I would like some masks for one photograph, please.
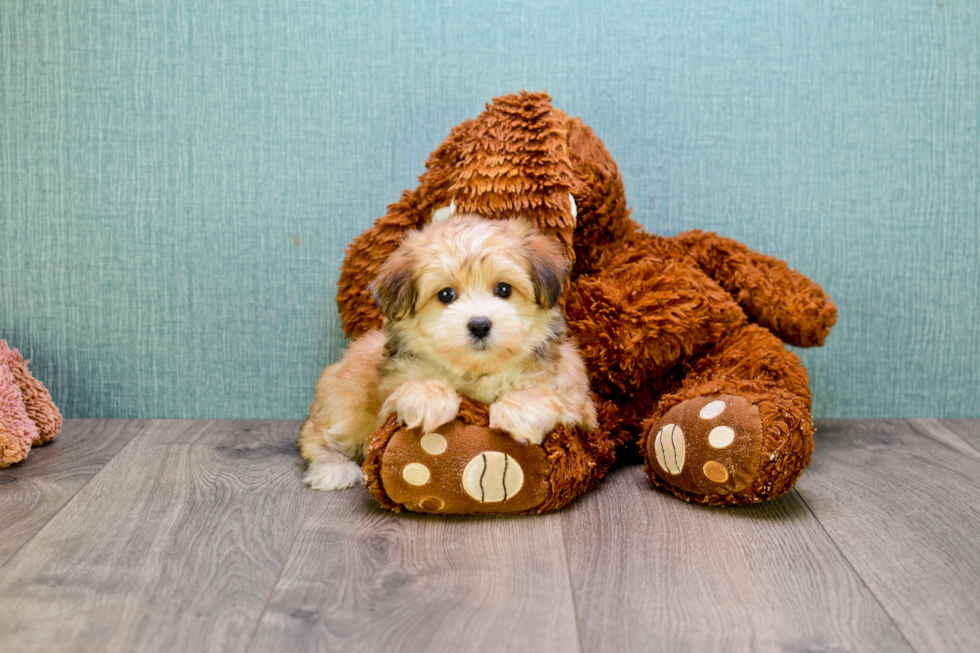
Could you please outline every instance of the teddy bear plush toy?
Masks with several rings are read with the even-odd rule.
[[[61,427],[62,417],[45,387],[29,371],[28,362],[23,359],[18,351],[9,347],[6,341],[0,339],[0,469],[26,458],[31,448],[54,439]]]
[[[522,216],[558,241],[573,265],[563,305],[569,328],[586,361],[599,415],[600,429],[589,433],[559,425],[540,446],[519,444],[504,433],[489,429],[486,406],[464,398],[457,419],[431,433],[405,428],[392,415],[376,432],[366,450],[363,466],[367,488],[381,504],[392,509],[439,513],[541,513],[560,508],[596,484],[615,461],[641,458],[652,485],[686,500],[715,505],[737,505],[770,499],[789,490],[809,461],[813,447],[808,376],[799,359],[783,345],[820,346],[836,319],[836,308],[817,285],[782,262],[715,234],[692,230],[670,238],[651,235],[630,219],[621,176],[606,148],[586,125],[552,107],[546,94],[520,93],[495,99],[482,114],[457,126],[431,155],[416,190],[407,192],[346,250],[337,300],[346,335],[354,338],[382,326],[383,320],[368,290],[380,264],[393,252],[406,232],[456,213],[474,213],[491,220]]]

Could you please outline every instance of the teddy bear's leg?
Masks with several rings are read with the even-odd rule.
[[[429,432],[401,427],[393,415],[373,435],[365,452],[363,471],[367,488],[380,504],[392,510],[449,514],[511,513],[538,514],[560,509],[598,483],[614,461],[617,448],[623,445],[627,436],[619,427],[618,408],[609,401],[597,404],[599,428],[590,433],[560,425],[547,435],[541,445],[519,443],[506,433],[489,428],[489,408],[463,396],[458,419]]]
[[[687,500],[716,505],[731,505],[753,503],[775,497],[789,490],[807,465],[814,445],[807,372],[796,355],[788,351],[777,337],[758,325],[745,325],[723,340],[717,347],[694,364],[678,391],[663,397],[653,415],[646,421],[640,444],[647,475],[655,485]]]

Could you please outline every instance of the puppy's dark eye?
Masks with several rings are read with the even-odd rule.
[[[457,297],[456,291],[454,289],[446,287],[437,294],[439,301],[445,304],[449,304],[453,302]]]
[[[512,289],[510,285],[502,282],[498,283],[495,289],[495,295],[500,298],[505,299],[511,296],[512,292]]]

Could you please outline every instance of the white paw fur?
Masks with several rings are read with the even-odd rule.
[[[362,483],[363,476],[360,466],[352,460],[324,460],[312,462],[303,480],[313,489],[328,491],[344,489]]]
[[[489,424],[491,428],[505,431],[515,440],[520,443],[541,444],[544,438],[561,419],[563,408],[557,397],[548,389],[542,388],[506,393],[489,406]]]
[[[424,377],[407,382],[396,388],[386,400],[381,411],[382,419],[393,411],[398,417],[409,429],[421,427],[425,432],[431,432],[440,426],[453,420],[457,415],[460,403],[460,396],[449,382],[435,377]]]

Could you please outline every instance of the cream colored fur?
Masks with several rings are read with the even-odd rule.
[[[490,405],[490,427],[505,431],[520,442],[538,444],[559,423],[596,428],[596,414],[589,390],[585,366],[574,344],[565,336],[563,316],[554,302],[568,268],[556,245],[521,220],[489,221],[471,216],[457,216],[409,234],[382,269],[373,289],[386,318],[384,328],[355,340],[341,361],[324,369],[299,440],[300,451],[310,465],[305,480],[315,489],[331,490],[352,486],[362,478],[357,462],[370,435],[392,412],[408,427],[431,431],[456,418],[461,394]],[[473,318],[488,318],[492,325],[486,338],[478,339],[466,326]],[[437,298],[441,290],[452,289],[456,298],[448,305]],[[502,298],[496,292],[501,282],[510,285],[511,295]]]

